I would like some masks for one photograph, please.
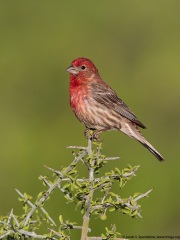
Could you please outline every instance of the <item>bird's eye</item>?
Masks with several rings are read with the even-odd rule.
[[[82,68],[80,69],[85,70],[86,68],[86,66],[84,65],[80,67]]]

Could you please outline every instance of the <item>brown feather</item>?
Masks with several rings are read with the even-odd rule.
[[[112,109],[119,114],[124,117],[135,123],[140,127],[145,129],[146,128],[143,123],[138,120],[136,116],[128,107],[117,95],[109,86],[102,81],[101,80],[101,84],[100,84],[93,82],[90,85],[90,90],[92,89],[91,94],[93,95],[93,99],[107,107],[108,109],[110,108]],[[108,90],[107,88],[108,86]]]

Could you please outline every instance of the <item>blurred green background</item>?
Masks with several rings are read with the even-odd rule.
[[[135,192],[144,192],[150,189],[154,188],[148,199],[141,200],[143,219],[135,219],[119,214],[108,215],[106,222],[95,219],[91,220],[92,235],[98,235],[103,231],[105,226],[116,222],[118,231],[125,235],[180,235],[180,209],[179,205],[180,191],[179,159],[180,151],[180,129],[179,125],[180,115],[180,0],[141,0],[67,1],[52,0],[22,1],[5,0],[0,2],[0,140],[0,215],[6,215],[13,206],[15,214],[21,212],[21,205],[18,201],[14,188],[35,196],[43,188],[37,176],[50,174],[43,166],[44,164],[56,168],[67,165],[72,161],[71,151],[66,149],[66,145],[87,145],[83,134],[84,128],[73,115],[69,106],[69,75],[66,71],[72,60],[78,57],[88,57],[94,61],[103,79],[111,85],[117,93],[148,128],[143,133],[148,139],[166,159],[165,163],[160,163],[138,143],[118,132],[109,132],[102,134],[104,151],[107,156],[120,156],[121,160],[109,164],[107,170],[115,166],[124,167],[128,164],[141,166],[136,177],[131,180],[121,192],[117,189],[122,197],[126,197]],[[48,203],[49,211],[56,220],[58,212],[64,214],[64,218],[76,221],[80,226],[82,216],[74,210],[74,205],[67,205],[60,193],[54,193],[53,204]],[[79,239],[79,232],[73,232],[73,239]]]

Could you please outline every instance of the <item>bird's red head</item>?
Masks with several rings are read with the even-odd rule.
[[[86,58],[77,58],[72,62],[70,67],[67,68],[67,70],[71,75],[72,76],[80,78],[85,78],[83,77],[89,78],[94,76],[99,75],[98,72],[97,68],[95,66],[92,61]]]

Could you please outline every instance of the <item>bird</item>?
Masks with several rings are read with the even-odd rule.
[[[132,138],[136,140],[140,143],[154,155],[159,161],[163,161],[164,159],[160,153],[150,144],[140,132],[139,128],[146,129],[145,125],[141,122],[125,103],[118,97],[116,93],[106,82],[101,79],[98,69],[90,59],[84,57],[80,57],[72,61],[71,65],[65,70],[70,73],[70,83],[69,87],[70,99],[70,105],[75,115],[79,121],[85,125],[86,129],[84,133],[87,138],[89,135],[90,131],[93,131],[92,138],[95,142],[99,140],[99,134],[106,131],[111,130],[115,130],[120,131]]]

